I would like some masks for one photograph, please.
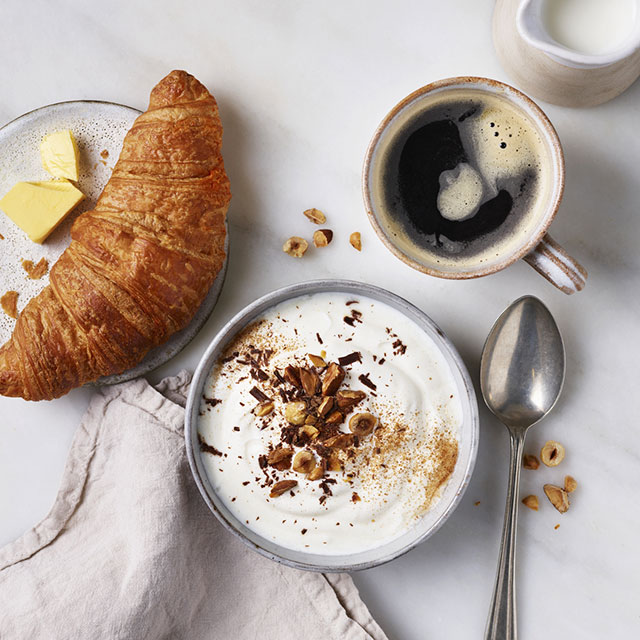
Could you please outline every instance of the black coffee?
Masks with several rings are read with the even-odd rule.
[[[476,260],[503,240],[516,236],[531,218],[531,211],[542,198],[547,180],[542,179],[540,158],[545,153],[540,135],[531,120],[515,106],[498,97],[478,92],[465,92],[463,97],[437,98],[432,105],[404,122],[397,130],[383,153],[381,198],[384,211],[410,242],[445,260]]]

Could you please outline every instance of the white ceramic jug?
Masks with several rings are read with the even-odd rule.
[[[626,90],[640,75],[640,0],[497,0],[494,13],[493,26],[494,43],[501,62],[507,71],[527,93],[552,103],[568,106],[589,106],[606,102]]]

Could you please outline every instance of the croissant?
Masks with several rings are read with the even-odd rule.
[[[0,394],[31,400],[52,399],[98,377],[124,371],[139,363],[150,349],[162,343],[189,323],[222,267],[225,257],[225,218],[231,193],[221,154],[222,128],[215,99],[200,82],[184,71],[173,71],[152,90],[148,110],[137,118],[124,140],[122,151],[110,179],[93,210],[80,215],[71,227],[71,243],[51,269],[49,285],[27,304],[19,316],[11,338],[0,350]]]

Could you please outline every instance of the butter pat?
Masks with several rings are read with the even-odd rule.
[[[46,135],[43,139],[40,146],[42,164],[45,170],[55,177],[69,179],[74,181],[78,181],[79,173],[79,157],[77,145],[71,130],[62,130]]]
[[[41,182],[18,182],[0,201],[0,207],[15,224],[25,231],[32,241],[42,243],[47,237],[75,206],[84,199],[85,195],[70,182],[66,180],[52,180]]]

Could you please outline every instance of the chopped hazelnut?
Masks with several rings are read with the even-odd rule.
[[[568,493],[574,492],[577,487],[577,482],[572,476],[568,475],[564,477],[564,490]]]
[[[307,415],[306,419],[305,420],[305,425],[314,425],[317,423],[317,419],[315,416],[311,415]]]
[[[304,450],[296,454],[293,460],[293,471],[304,474],[308,474],[313,471],[316,466],[315,456],[310,451]]]
[[[346,374],[344,369],[337,364],[332,362],[327,368],[325,374],[322,384],[322,396],[331,396],[335,394],[342,383]]]
[[[337,449],[345,449],[351,446],[354,442],[354,438],[353,434],[341,433],[328,439],[323,443],[327,447]]]
[[[319,391],[321,384],[320,378],[316,372],[305,368],[300,368],[299,370],[300,380],[305,393],[310,396],[315,395]]]
[[[307,476],[307,480],[314,481],[319,480],[324,477],[325,469],[325,464],[323,460],[322,462],[313,469]]]
[[[537,470],[539,467],[539,462],[536,456],[529,454],[525,454],[523,457],[523,468],[530,470]]]
[[[524,505],[533,510],[538,511],[539,507],[539,498],[535,495],[528,495],[521,501]]]
[[[292,236],[284,243],[282,248],[284,252],[293,257],[297,258],[301,258],[306,252],[308,248],[308,243],[305,239],[296,236]]]
[[[314,244],[317,248],[325,247],[331,242],[333,238],[333,234],[332,230],[328,229],[321,229],[314,232],[313,236],[313,240]]]
[[[294,488],[299,483],[295,480],[284,480],[276,483],[272,486],[271,491],[269,495],[270,498],[278,497],[282,495],[289,490]]]
[[[555,441],[548,441],[543,447],[541,451],[541,460],[545,465],[550,467],[557,466],[565,458],[565,449],[561,444]]]
[[[339,408],[344,411],[351,409],[365,398],[366,394],[362,391],[344,390],[342,391],[338,391],[336,395],[336,400]]]
[[[356,250],[361,251],[362,247],[361,240],[361,236],[360,232],[355,232],[350,235],[349,240],[350,243]]]
[[[289,469],[294,451],[291,449],[279,447],[269,452],[267,459],[267,463],[278,470],[283,471]]]
[[[543,487],[545,494],[554,507],[561,513],[565,513],[569,507],[569,500],[568,493],[563,489],[554,485],[546,484]]]
[[[285,405],[285,418],[290,424],[299,426],[304,424],[307,416],[306,405],[303,401],[295,401],[294,402],[290,402]]]
[[[323,368],[327,365],[323,358],[317,355],[312,354],[308,354],[308,357],[311,362],[315,367],[319,368]]]
[[[300,435],[305,437],[309,439],[314,439],[318,437],[319,431],[315,426],[309,424],[305,424],[305,425],[301,427],[299,431]]]
[[[331,453],[328,459],[328,471],[342,471],[342,465],[340,460],[336,453]]]
[[[312,222],[316,224],[323,224],[326,222],[326,218],[325,214],[321,211],[315,208],[311,208],[304,211],[304,215]]]
[[[349,421],[349,427],[352,433],[360,437],[368,435],[373,431],[377,423],[377,419],[372,414],[364,412],[366,413],[356,413]]]
[[[284,378],[288,383],[297,388],[302,388],[302,385],[300,377],[300,371],[298,367],[292,366],[290,365],[285,368],[284,373]]]
[[[320,417],[324,417],[328,415],[332,410],[334,406],[334,401],[333,397],[324,397],[319,405],[317,410]]]
[[[341,412],[336,410],[329,414],[325,419],[325,424],[339,424],[343,422],[345,416]]]
[[[255,415],[262,417],[268,415],[273,412],[274,406],[273,402],[265,402],[258,405],[255,409]]]

